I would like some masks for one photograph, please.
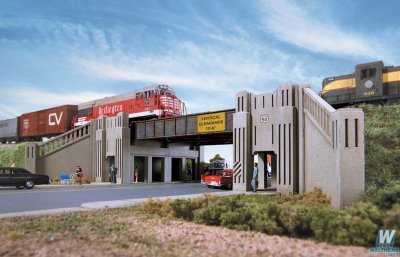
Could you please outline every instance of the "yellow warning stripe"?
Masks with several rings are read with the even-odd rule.
[[[329,91],[341,89],[348,88],[354,88],[355,86],[355,79],[353,78],[348,78],[344,79],[341,79],[335,80],[326,85],[323,89],[322,94],[324,94]]]
[[[328,92],[333,90],[344,89],[354,88],[355,86],[355,79],[353,78],[347,78],[345,79],[341,79],[335,80],[331,82],[324,87],[322,91],[322,95],[326,94]],[[383,76],[383,83],[388,83],[396,81],[400,81],[400,71],[393,71],[391,72],[387,72],[382,74]]]
[[[400,71],[395,71],[391,72],[388,72],[383,74],[383,83],[387,83],[395,81],[400,81]]]

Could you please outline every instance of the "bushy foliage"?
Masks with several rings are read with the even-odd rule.
[[[219,198],[216,197],[208,194],[204,194],[203,197],[192,199],[177,199],[173,201],[170,202],[170,205],[174,213],[174,216],[178,218],[182,218],[186,220],[193,220],[194,215],[194,211],[198,209],[206,206]]]
[[[372,245],[375,241],[376,234],[378,230],[382,223],[382,217],[381,213],[376,206],[371,203],[360,202],[343,209],[339,214],[339,225],[341,230],[345,232],[342,238],[332,238],[331,241],[338,244],[361,245]]]
[[[285,234],[295,237],[306,238],[312,236],[313,232],[310,226],[312,219],[313,208],[302,204],[298,204],[294,205],[285,204],[279,207],[279,221]]]
[[[359,107],[363,109],[365,116],[365,157],[366,183],[367,191],[374,192],[368,189],[371,187],[376,189],[383,188],[394,182],[400,183],[400,154],[400,105],[383,106],[364,104],[359,106]]]
[[[153,200],[155,199],[149,198],[148,198],[146,202],[138,207],[138,210],[143,213],[148,214],[153,214],[158,215],[162,217],[173,217],[173,211],[170,205],[170,202],[168,201],[163,202],[159,199]]]
[[[391,209],[386,212],[383,217],[383,219],[384,227],[387,228],[394,229],[399,232],[400,230],[400,204],[394,204]]]
[[[240,200],[239,202],[240,197],[236,196],[231,197],[227,197],[217,198],[213,201],[208,201],[208,204],[202,206],[202,208],[195,209],[193,218],[195,222],[204,224],[213,225],[221,225],[222,216],[225,214],[242,208],[244,204]]]
[[[251,230],[265,233],[269,234],[282,235],[283,231],[282,227],[279,223],[279,218],[280,210],[278,204],[274,202],[268,202],[260,206],[259,204],[251,208],[252,214],[252,218],[249,222]]]
[[[275,235],[283,235],[300,238],[305,238],[328,242],[333,244],[369,246],[374,244],[376,234],[378,230],[383,227],[398,229],[398,222],[400,215],[400,204],[394,204],[389,211],[383,212],[371,202],[359,202],[341,210],[337,210],[330,206],[330,202],[319,188],[314,191],[303,195],[279,195],[274,196],[266,195],[239,195],[224,197],[218,197],[207,195],[200,198],[185,200],[176,200],[163,202],[150,199],[140,208],[143,212],[165,216],[169,215],[202,224],[226,227],[232,229],[254,231]]]
[[[17,162],[17,167],[24,167],[25,165],[25,143],[19,143],[21,144],[9,145],[0,147],[0,167],[5,167],[3,166],[9,167],[13,161],[14,160],[18,161]]]
[[[381,209],[384,210],[388,210],[392,208],[395,204],[400,204],[400,183],[391,186],[382,190],[379,190],[373,200],[373,203]]]

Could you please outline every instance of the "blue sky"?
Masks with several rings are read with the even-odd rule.
[[[0,0],[0,119],[12,118],[23,113],[65,104],[77,104],[88,100],[130,91],[156,83],[169,84],[186,103],[189,113],[217,110],[234,107],[234,95],[239,91],[245,90],[258,93],[271,91],[279,85],[287,83],[310,84],[316,92],[320,91],[322,79],[329,76],[352,73],[356,64],[382,59],[386,65],[400,65],[400,21],[398,17],[400,1],[392,0],[381,2],[365,0],[342,1],[336,0],[309,0],[305,1],[279,0],[252,1],[238,0],[170,0],[80,1],[76,0],[40,1]]]

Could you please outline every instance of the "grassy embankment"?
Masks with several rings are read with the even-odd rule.
[[[20,144],[6,145],[0,145],[0,167],[4,167],[5,166],[9,167],[14,159],[17,161],[17,166],[20,167],[24,167],[25,165],[25,154],[24,156],[25,148],[25,143],[18,143]]]
[[[122,240],[118,243],[120,248],[131,247],[131,244],[143,243],[148,246],[152,244],[151,238],[143,238],[135,234],[129,234],[124,222],[129,222],[129,216],[160,219],[166,222],[171,219],[181,219],[198,223],[216,226],[223,226],[231,229],[255,231],[271,234],[329,242],[333,244],[352,245],[359,245],[369,247],[375,246],[376,233],[379,228],[388,228],[400,231],[399,225],[400,215],[400,180],[399,172],[400,156],[400,106],[376,106],[362,105],[365,112],[366,172],[366,190],[362,201],[341,210],[336,210],[331,207],[327,198],[318,190],[304,195],[278,196],[254,195],[247,196],[243,195],[219,198],[208,196],[191,200],[178,200],[163,202],[150,200],[141,207],[117,210],[109,210],[88,214],[84,213],[74,214],[64,214],[51,217],[31,218],[23,218],[11,220],[6,224],[1,222],[0,233],[5,235],[5,239],[13,241],[25,238],[28,234],[37,232],[59,235],[63,237],[78,237],[83,234],[88,236],[90,240],[98,238],[101,234],[109,232],[115,237]],[[79,218],[79,223],[84,225],[78,225],[75,217]],[[85,234],[80,227],[86,228]],[[107,243],[100,247],[108,247]],[[112,220],[119,221],[107,223]]]

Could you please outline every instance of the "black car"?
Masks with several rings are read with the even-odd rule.
[[[46,175],[34,174],[25,169],[21,168],[11,167],[0,167],[0,186],[15,186],[19,189],[28,188],[26,189],[31,189],[35,186],[33,185],[49,184],[49,176]]]

